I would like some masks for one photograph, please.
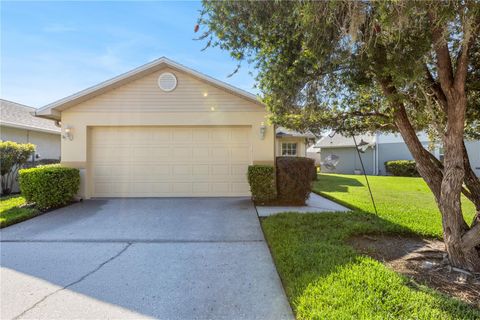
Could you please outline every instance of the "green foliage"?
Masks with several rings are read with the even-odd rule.
[[[448,26],[443,35],[450,49],[452,57],[460,52],[461,46],[471,40],[467,90],[469,101],[466,120],[468,134],[478,132],[480,108],[480,88],[477,81],[480,68],[480,38],[464,31],[467,27],[471,30],[479,30],[480,2],[471,0],[467,5],[460,1],[442,1],[440,6],[434,1],[351,1],[347,0],[331,1],[205,1],[199,23],[203,32],[199,38],[207,41],[207,45],[229,51],[234,60],[251,62],[258,72],[257,81],[265,102],[272,113],[272,121],[276,124],[295,129],[307,129],[319,134],[329,129],[348,134],[370,131],[397,131],[395,120],[395,111],[390,102],[401,100],[416,131],[426,130],[434,137],[440,139],[445,131],[446,115],[432,91],[438,83],[438,69],[432,36],[432,25]],[[387,78],[396,91],[387,96],[381,82]],[[432,85],[426,74],[432,75],[436,84]]]
[[[26,204],[25,197],[16,195],[18,196],[12,196],[4,197],[0,198],[0,229],[16,223],[26,220],[35,216],[38,214],[38,210],[36,208],[24,207],[20,207]]]
[[[247,173],[253,200],[260,203],[267,202],[271,201],[276,199],[276,190],[275,169],[273,166],[265,165],[250,165],[248,168],[248,173]]]
[[[12,190],[13,183],[16,179],[18,170],[26,163],[33,154],[35,150],[35,145],[28,143],[22,144],[10,141],[0,141],[0,173],[2,181],[1,185],[3,194],[10,194]]]
[[[278,198],[279,202],[291,205],[304,205],[310,194],[311,190],[311,185],[313,178],[313,173],[316,170],[313,159],[301,157],[277,157],[276,161]]]
[[[283,284],[297,319],[460,319],[480,319],[480,311],[457,300],[438,293],[422,285],[415,284],[377,261],[357,253],[347,242],[349,238],[355,235],[369,233],[409,233],[408,229],[367,213],[353,212],[347,213],[298,214],[286,213],[262,219],[262,226]]]
[[[378,211],[379,218],[393,225],[399,226],[423,236],[442,238],[442,221],[440,213],[433,195],[423,180],[419,178],[384,176],[368,176],[369,181]],[[313,191],[355,210],[366,212],[375,215],[375,213],[364,177],[356,175],[320,174],[318,179],[313,186]],[[462,205],[465,221],[472,221],[476,211],[472,203],[462,196]]]
[[[60,165],[46,165],[34,168],[20,170],[20,188],[23,195],[29,203],[34,202],[39,209],[43,210],[64,205],[71,201],[78,191],[80,182],[80,177],[79,170],[74,168],[61,167]]]
[[[412,177],[418,177],[419,175],[417,170],[415,161],[411,160],[396,160],[394,161],[389,161],[385,162],[385,166],[388,173],[390,173],[395,176]]]

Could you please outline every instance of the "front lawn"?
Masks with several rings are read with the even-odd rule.
[[[348,213],[297,214],[287,213],[262,219],[262,225],[279,273],[292,306],[298,319],[480,319],[480,311],[458,301],[435,292],[427,287],[415,284],[372,258],[360,255],[346,243],[347,239],[355,234],[378,233],[385,230],[401,232],[405,231],[404,227],[367,213],[354,212]]]
[[[380,218],[405,227],[416,233],[425,236],[441,238],[442,234],[441,217],[433,195],[422,178],[378,176],[368,176]],[[313,187],[314,191],[333,200],[369,213],[374,213],[364,176],[354,175],[320,174]],[[475,210],[473,204],[463,197],[463,206],[466,222],[471,223]]]
[[[413,281],[393,271],[380,262],[359,253],[347,242],[352,236],[364,234],[405,234],[440,238],[442,233],[441,218],[432,195],[421,178],[379,177],[369,177],[380,216],[375,216],[365,184],[363,176],[349,175],[331,175],[321,174],[314,186],[315,191],[355,209],[349,213],[298,214],[286,213],[262,219],[262,226],[290,302],[298,319],[480,319],[480,311],[451,297],[446,296]],[[466,217],[469,223],[473,216],[473,206],[465,201]]]
[[[0,198],[0,228],[6,227],[13,224],[29,219],[38,214],[39,212],[36,208],[21,208],[18,206],[25,205],[25,198],[19,195],[14,195]]]

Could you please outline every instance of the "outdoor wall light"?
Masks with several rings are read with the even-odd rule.
[[[62,136],[63,139],[69,139],[71,141],[73,140],[73,136],[72,127],[70,126],[66,126],[64,129],[64,134]]]
[[[264,122],[261,122],[259,129],[260,139],[264,140],[263,139],[265,138],[266,130],[266,126]]]
[[[203,97],[207,97],[208,96],[208,92],[204,92],[203,95]]]

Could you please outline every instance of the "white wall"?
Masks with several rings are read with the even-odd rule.
[[[36,159],[60,159],[60,153],[61,139],[60,134],[56,134],[34,131],[24,129],[1,126],[0,129],[1,140],[7,141],[11,141],[19,143],[31,143],[35,145],[36,149],[35,153],[40,155],[40,158]]]

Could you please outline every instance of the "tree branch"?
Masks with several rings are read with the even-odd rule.
[[[433,45],[437,58],[439,81],[444,93],[449,94],[454,81],[453,70],[450,54],[446,40],[444,36],[445,28],[444,26],[439,26],[436,20],[436,16],[434,12],[430,11],[429,16],[433,41]]]
[[[440,104],[442,108],[442,109],[445,113],[447,109],[447,99],[441,87],[438,82],[434,79],[430,71],[427,66],[428,65],[424,65],[425,73],[427,82],[429,83],[429,87],[432,91],[435,97]]]
[[[473,248],[479,245],[480,245],[480,224],[476,224],[468,231],[462,236],[462,245],[468,249]]]

